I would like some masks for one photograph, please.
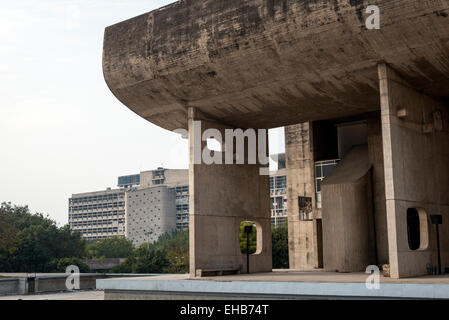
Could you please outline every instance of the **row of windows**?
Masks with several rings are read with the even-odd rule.
[[[177,205],[176,206],[176,210],[179,211],[185,210],[189,210],[189,204],[179,204]]]
[[[85,202],[104,201],[108,201],[122,199],[124,198],[124,193],[118,193],[114,194],[98,195],[94,196],[78,197],[69,199],[69,202],[72,204],[82,203]]]
[[[286,188],[286,176],[277,176],[273,177],[270,177],[270,189],[277,189]]]
[[[71,225],[73,227],[87,226],[106,225],[108,224],[111,225],[115,222],[118,223],[124,223],[125,221],[125,219],[123,218],[121,219],[102,220],[90,221],[86,221],[72,222]]]
[[[189,186],[179,186],[181,187],[176,187],[175,189],[176,193],[182,193],[189,192]]]
[[[279,227],[286,223],[288,220],[288,218],[286,217],[272,217],[271,220],[272,225],[276,227]]]
[[[117,233],[118,231],[118,227],[111,227],[107,228],[93,228],[78,230],[84,234],[90,234],[105,233],[109,233],[113,232]]]
[[[72,206],[71,209],[72,212],[90,210],[94,210],[112,208],[119,207],[123,207],[125,204],[125,202],[112,202],[108,203],[98,204],[88,205],[76,206]]]
[[[74,219],[89,218],[93,218],[104,217],[102,218],[110,217],[116,215],[124,215],[126,211],[122,210],[120,211],[115,211],[101,212],[81,213],[77,213],[69,214],[69,219]]]

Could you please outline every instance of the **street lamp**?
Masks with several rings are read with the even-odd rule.
[[[244,227],[244,231],[246,235],[246,246],[247,264],[247,272],[249,275],[249,269],[250,271],[249,264],[249,235],[252,231],[253,227],[252,225],[248,225]]]

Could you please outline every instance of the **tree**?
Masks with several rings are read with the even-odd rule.
[[[251,226],[254,224],[251,222],[242,222],[240,225],[239,235],[240,245],[240,249],[243,254],[247,254],[247,236],[244,230],[245,226]],[[256,227],[252,227],[252,231],[249,235],[249,254],[253,254],[256,252],[257,248],[257,232]]]
[[[136,250],[135,261],[133,265],[133,273],[163,273],[170,263],[166,257],[166,253],[165,250],[157,248],[153,244],[144,243]]]
[[[132,241],[129,240],[123,237],[114,237],[101,240],[101,241],[89,244],[87,248],[87,258],[125,258],[130,257],[133,253],[134,247]]]
[[[11,264],[10,261],[12,255],[17,251],[19,243],[17,236],[17,231],[11,223],[9,218],[4,214],[0,213],[0,270],[13,271],[9,269]]]
[[[111,272],[116,273],[188,273],[189,269],[189,230],[179,230],[162,235],[155,243],[151,244],[146,243],[142,245],[134,251],[133,255],[127,258],[124,263],[112,268]]]
[[[179,230],[168,233],[160,237],[154,245],[158,248],[163,249],[166,253],[166,257],[170,264],[163,271],[167,273],[182,274],[189,272],[189,229]]]
[[[273,267],[275,269],[280,269],[289,268],[289,259],[288,238],[288,223],[284,223],[281,227],[272,227],[272,245]]]
[[[81,258],[85,253],[86,243],[78,232],[74,232],[70,230],[69,225],[59,228],[54,220],[52,220],[47,216],[45,217],[41,214],[31,214],[27,206],[13,206],[9,203],[2,203],[0,207],[0,226],[1,230],[0,243],[0,271],[23,272],[52,272],[56,271],[55,259],[72,257]]]
[[[78,258],[70,257],[72,258],[65,258],[57,259],[53,262],[56,266],[56,271],[58,272],[65,273],[68,266],[76,266],[80,269],[80,273],[86,273],[90,272],[90,268],[89,267],[82,259]]]

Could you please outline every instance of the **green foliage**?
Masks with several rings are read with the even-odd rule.
[[[74,232],[70,230],[69,225],[59,228],[56,223],[47,216],[46,218],[41,214],[31,214],[28,207],[24,206],[13,206],[8,203],[2,203],[0,207],[0,271],[5,272],[52,272],[56,271],[55,259],[70,257],[74,257],[81,258],[85,254],[86,243],[78,232]]]
[[[129,274],[133,273],[133,266],[136,262],[136,260],[134,256],[133,256],[126,258],[125,262],[124,262],[119,265],[113,267],[110,271],[112,273]]]
[[[166,252],[166,257],[169,262],[169,264],[164,270],[166,273],[179,274],[189,273],[189,230],[187,229],[185,230],[177,231],[161,236],[155,245]]]
[[[132,256],[128,257],[125,262],[113,268],[110,272],[117,273],[188,273],[189,267],[189,230],[182,230],[163,235],[155,243],[151,244],[146,243],[142,245],[133,252]]]
[[[247,254],[247,236],[244,230],[245,226],[250,226],[254,224],[251,222],[242,222],[240,225],[239,237],[240,243],[240,249],[243,254]],[[257,231],[255,225],[252,229],[252,231],[249,235],[249,246],[248,248],[249,254],[253,254],[256,252],[257,248]]]
[[[288,223],[284,223],[281,227],[272,227],[272,245],[273,267],[275,269],[285,269],[289,268],[289,259],[288,238]]]
[[[65,258],[57,259],[53,262],[56,266],[56,271],[58,272],[65,273],[67,267],[72,265],[76,266],[80,269],[80,273],[87,273],[91,272],[89,267],[82,259],[78,258],[70,257],[72,258]]]
[[[97,258],[95,259],[108,258],[126,258],[130,257],[133,253],[134,247],[131,241],[123,237],[114,237],[101,240],[101,241],[88,244],[87,249],[87,257],[90,259]]]
[[[137,249],[134,258],[135,260],[132,267],[133,273],[164,273],[165,268],[169,267],[169,262],[166,256],[166,252],[162,249],[157,247],[153,244],[144,243]]]

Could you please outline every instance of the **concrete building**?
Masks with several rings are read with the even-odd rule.
[[[181,229],[188,228],[188,217],[189,213],[188,200],[188,171],[159,168],[156,170],[146,171],[139,174],[118,177],[118,189],[108,189],[103,191],[75,194],[69,199],[69,224],[72,230],[79,230],[85,239],[95,241],[116,236],[126,236],[137,246],[145,242],[155,242],[159,236],[176,228]]]
[[[270,215],[268,177],[259,175],[264,163],[238,165],[208,164],[198,162],[195,146],[204,141],[194,141],[210,128],[217,129],[224,136],[225,129],[248,128],[262,129],[286,126],[286,159],[290,257],[292,268],[321,268],[333,271],[361,271],[370,264],[389,263],[392,278],[421,275],[438,263],[434,216],[440,216],[441,263],[443,268],[449,266],[449,25],[449,5],[447,1],[393,0],[376,0],[381,18],[381,29],[368,29],[366,23],[371,14],[367,10],[368,1],[337,0],[301,1],[297,0],[275,1],[254,0],[236,1],[193,0],[178,2],[107,28],[105,32],[103,62],[105,80],[116,97],[143,118],[168,130],[188,129],[190,145],[190,271],[192,276],[199,275],[205,270],[246,270],[246,262],[238,247],[238,225],[245,220],[255,221],[258,229],[258,250],[251,258],[251,272],[271,271]],[[200,133],[195,132],[197,120],[203,123]],[[257,146],[263,152],[264,143]]]
[[[269,184],[270,182],[270,198],[271,220],[272,225],[277,227],[281,226],[288,221],[287,208],[287,182],[285,160],[285,154],[276,154],[275,157],[277,161],[278,165],[278,170],[270,173]]]
[[[189,224],[189,205],[188,201],[189,197],[189,191],[188,170],[182,169],[170,169],[158,168],[157,170],[145,171],[140,173],[139,183],[134,184],[140,189],[165,185],[167,188],[167,192],[172,193],[175,195],[173,202],[175,206],[176,216],[176,228],[179,230],[188,228]]]
[[[75,194],[69,199],[69,217],[68,221],[71,229],[80,232],[85,239],[94,241],[115,236],[125,236],[125,190],[121,189],[112,190],[111,188],[103,191]]]
[[[144,243],[152,243],[158,240],[161,235],[176,229],[176,214],[175,199],[176,195],[174,189],[170,189],[165,185],[161,186],[147,187],[133,189],[126,192],[125,202],[126,204],[126,237],[137,247]]]

